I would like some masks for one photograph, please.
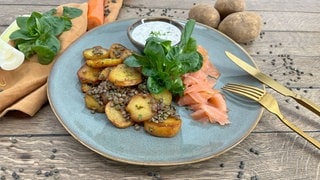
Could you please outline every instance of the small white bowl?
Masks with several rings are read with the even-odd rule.
[[[145,44],[146,41],[149,37],[154,36],[158,37],[162,39],[169,40],[172,42],[172,45],[175,45],[179,43],[184,26],[178,22],[166,17],[147,17],[149,18],[144,18],[140,19],[128,27],[127,34],[131,42],[141,51],[143,51]]]

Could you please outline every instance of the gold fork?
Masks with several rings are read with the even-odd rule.
[[[241,84],[227,84],[221,89],[225,90],[242,95],[258,102],[263,106],[269,111],[276,115],[284,124],[297,133],[301,136],[319,149],[320,149],[320,142],[303,131],[291,122],[284,117],[280,111],[279,106],[275,98],[264,90],[260,89],[259,88]]]

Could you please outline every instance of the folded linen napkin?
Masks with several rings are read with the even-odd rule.
[[[32,116],[47,102],[47,78],[54,62],[57,58],[69,45],[86,32],[87,28],[87,17],[88,3],[79,4],[71,3],[58,6],[57,9],[58,13],[62,13],[63,6],[66,6],[78,8],[83,11],[82,15],[72,20],[73,25],[71,29],[67,31],[60,35],[59,39],[61,43],[61,49],[55,60],[48,65],[43,65],[39,64],[36,56],[33,56],[30,60],[26,60],[20,67],[16,69],[11,71],[7,71],[0,69],[0,118],[4,116],[8,111],[16,110]]]

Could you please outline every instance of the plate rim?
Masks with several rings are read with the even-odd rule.
[[[152,166],[172,166],[188,164],[196,163],[208,160],[218,156],[228,151],[233,148],[239,144],[248,137],[259,122],[265,109],[262,106],[257,114],[257,118],[254,120],[255,122],[242,137],[239,137],[239,140],[235,143],[226,148],[218,153],[207,156],[200,158],[189,160],[180,161],[166,162],[147,162],[131,160],[126,159],[118,157],[102,152],[96,148],[92,147],[87,143],[83,141],[74,133],[69,129],[56,110],[55,106],[51,100],[50,91],[50,83],[48,83],[46,91],[47,91],[47,96],[50,107],[60,123],[71,136],[87,148],[100,155],[111,160],[123,163],[135,165]],[[238,48],[243,52],[254,65],[258,69],[259,69],[256,63],[250,55],[245,49],[232,39],[221,32],[213,28],[198,22],[195,24],[202,26],[215,32],[232,42]],[[129,18],[115,21],[111,23],[99,26],[91,30],[92,32],[96,29],[102,28],[111,24],[122,23],[120,22],[138,20],[142,18]],[[77,40],[70,44],[64,51],[66,51],[71,48],[77,42],[81,40],[83,36],[84,36],[91,31],[89,31],[80,36]],[[184,23],[188,20],[179,18],[170,18],[177,21],[181,23]],[[51,71],[47,79],[49,80],[52,75]],[[52,67],[53,69],[57,61],[55,61]],[[261,84],[264,90],[265,86],[262,82]],[[64,53],[63,51],[59,56]],[[59,60],[59,57],[56,59]]]

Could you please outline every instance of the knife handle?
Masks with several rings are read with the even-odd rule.
[[[300,95],[296,95],[294,98],[297,102],[313,112],[319,116],[320,116],[320,106],[317,105],[313,102],[308,99],[305,98]]]

